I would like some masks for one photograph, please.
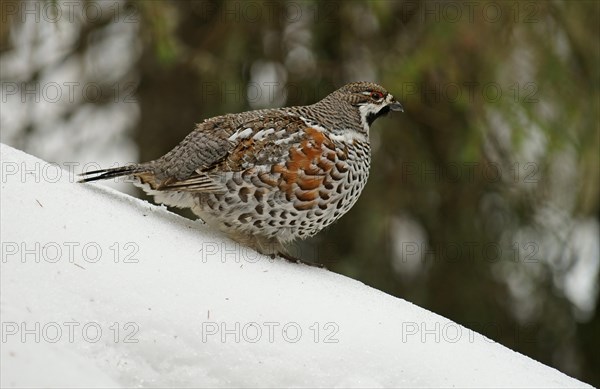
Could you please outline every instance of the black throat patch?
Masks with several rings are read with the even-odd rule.
[[[387,115],[390,111],[390,110],[389,106],[385,106],[376,113],[369,113],[366,118],[367,122],[369,126],[370,127],[375,120],[380,117],[383,116]]]

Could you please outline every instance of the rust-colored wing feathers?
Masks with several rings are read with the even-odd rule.
[[[198,192],[227,192],[226,177],[227,173],[239,173],[264,187],[277,188],[284,192],[287,199],[297,198],[299,209],[311,208],[315,206],[321,196],[319,189],[323,187],[339,159],[335,144],[321,131],[306,124],[301,118],[292,115],[271,120],[247,122],[227,131],[229,143],[221,145],[225,152],[212,152],[217,157],[212,163],[199,166],[186,176],[170,175],[157,183],[156,177],[160,178],[161,174],[137,174],[143,182],[148,182],[156,190],[172,190]],[[194,145],[198,142],[192,139],[190,143]]]

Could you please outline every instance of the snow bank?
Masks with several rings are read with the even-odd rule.
[[[97,184],[75,184],[70,174],[2,144],[1,221],[2,254],[0,311],[2,318],[1,387],[37,386],[50,387],[206,386],[437,387],[583,387],[587,385],[498,344],[443,317],[330,271],[268,259],[237,245],[200,224],[175,215],[161,208]]]

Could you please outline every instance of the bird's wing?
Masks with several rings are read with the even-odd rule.
[[[154,161],[144,164],[145,170],[134,175],[143,183],[147,184],[154,190],[210,191],[221,191],[221,187],[201,171],[226,158],[233,147],[227,138],[235,131],[235,124],[231,114],[218,117],[209,119],[197,125],[196,129],[185,137],[179,144],[165,155]]]
[[[323,183],[324,178],[334,166],[336,158],[336,146],[322,131],[311,126],[298,116],[279,111],[275,114],[244,116],[229,115],[213,119],[203,123],[173,150],[157,161],[155,165],[161,169],[147,174],[137,174],[142,182],[149,183],[154,190],[169,190],[201,192],[227,192],[227,179],[232,173],[249,174],[266,185],[277,186],[285,190],[291,190],[293,184],[312,190]]]

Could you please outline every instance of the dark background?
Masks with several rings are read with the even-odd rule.
[[[360,1],[324,2],[204,1],[82,2],[80,8],[68,10],[54,2],[3,2],[0,28],[3,84],[2,141],[51,161],[97,162],[100,166],[153,159],[169,151],[203,119],[226,113],[266,107],[312,104],[348,81],[369,80],[383,85],[403,103],[406,112],[381,119],[371,128],[373,159],[369,183],[355,207],[335,225],[296,247],[296,255],[327,264],[328,268],[447,317],[513,349],[593,385],[600,386],[600,325],[598,312],[599,222],[599,68],[599,3],[578,1],[476,1],[472,2]],[[56,101],[45,86],[58,84],[63,95]],[[66,99],[65,82],[77,82],[73,99]]]

